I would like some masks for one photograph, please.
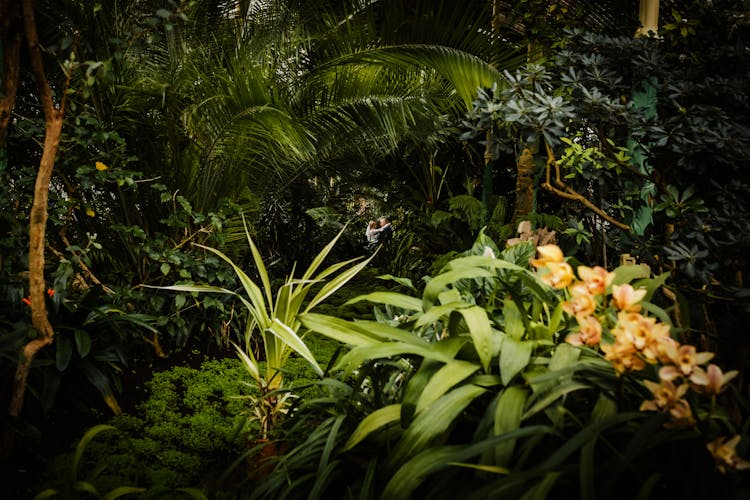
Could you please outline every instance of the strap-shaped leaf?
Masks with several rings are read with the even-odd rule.
[[[403,463],[420,452],[436,440],[447,437],[446,432],[453,422],[476,397],[487,392],[484,388],[472,385],[464,385],[453,390],[441,397],[423,411],[418,414],[397,444],[389,461],[390,467]]]
[[[361,295],[346,302],[346,305],[348,305],[364,301],[368,301],[381,304],[385,304],[413,311],[422,311],[422,301],[417,298],[403,294],[394,292],[372,292],[372,293]]]
[[[504,385],[507,385],[513,377],[527,366],[530,360],[533,347],[533,341],[527,341],[517,340],[511,337],[506,336],[503,341],[499,361],[501,378]]]
[[[493,277],[494,273],[486,269],[479,267],[468,267],[452,271],[448,271],[435,277],[428,282],[423,293],[423,309],[426,310],[436,303],[439,295],[447,285],[463,279],[472,278]]]
[[[354,323],[343,319],[332,316],[313,313],[307,313],[299,317],[304,327],[310,330],[324,335],[347,345],[354,346],[358,346],[371,345],[380,341],[376,336],[369,333],[366,329],[359,327]]]
[[[429,380],[421,392],[416,408],[416,414],[422,411],[456,385],[478,371],[480,367],[477,364],[466,361],[456,360],[442,366]]]
[[[467,325],[475,348],[480,358],[481,363],[485,373],[489,373],[492,358],[497,355],[500,348],[501,341],[495,338],[496,333],[492,329],[490,322],[485,310],[478,306],[471,306],[471,307],[457,310],[463,316]],[[501,334],[497,332],[498,338]]]
[[[520,386],[511,386],[504,390],[498,401],[495,411],[494,426],[493,433],[497,436],[519,429],[528,394],[528,390]],[[495,449],[495,464],[503,466],[509,464],[512,457],[516,442],[513,438],[498,445]]]
[[[238,355],[243,362],[246,368],[258,385],[262,385],[262,380],[260,374],[257,362],[251,350],[246,351],[237,345],[233,343],[233,344]]]
[[[350,372],[357,369],[367,360],[389,358],[393,356],[416,355],[428,359],[432,359],[444,362],[450,362],[452,359],[446,356],[429,346],[422,346],[400,342],[380,342],[370,345],[355,347],[345,355],[341,359],[333,369],[342,369]]]
[[[434,323],[444,316],[448,316],[451,312],[471,306],[471,304],[461,301],[462,302],[452,302],[431,307],[423,314],[418,317],[415,325],[417,328]],[[421,302],[420,307],[421,309]]]
[[[400,420],[401,408],[401,404],[393,404],[375,410],[362,420],[357,427],[352,433],[344,447],[345,450],[350,449],[363,440],[372,433],[380,429],[389,424],[398,422]]]
[[[293,350],[308,362],[319,376],[323,377],[323,371],[318,364],[313,354],[304,342],[293,330],[283,323],[276,317],[268,330],[271,332],[287,346]]]
[[[544,426],[527,426],[506,434],[484,440],[470,446],[460,445],[453,445],[433,447],[428,448],[409,460],[395,472],[386,486],[381,497],[391,500],[408,499],[412,498],[412,494],[424,481],[429,480],[429,476],[457,463],[468,460],[498,445],[507,440],[515,440],[536,435],[549,434],[554,432],[552,428]]]

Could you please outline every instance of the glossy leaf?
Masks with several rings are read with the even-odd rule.
[[[399,422],[401,413],[401,404],[392,404],[376,410],[367,415],[354,430],[344,446],[345,450],[351,449],[374,432],[390,424]]]
[[[503,340],[500,353],[499,362],[500,373],[503,384],[507,385],[512,379],[517,374],[527,366],[531,358],[534,342],[528,341],[517,340],[511,337],[507,336]]]

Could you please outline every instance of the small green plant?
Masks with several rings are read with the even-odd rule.
[[[42,500],[52,498],[66,499],[97,498],[112,500],[126,495],[144,492],[145,488],[129,486],[120,486],[114,488],[105,494],[100,493],[94,483],[99,475],[103,472],[104,467],[97,467],[89,472],[84,479],[78,477],[83,473],[81,469],[82,459],[88,445],[97,435],[105,431],[114,431],[114,427],[106,425],[97,425],[88,430],[77,445],[67,469],[59,480],[57,486],[45,489],[35,496],[33,500]]]

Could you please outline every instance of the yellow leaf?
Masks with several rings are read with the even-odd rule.
[[[103,171],[108,169],[108,168],[104,163],[97,161],[95,164],[95,168],[100,171]]]
[[[94,217],[95,215],[95,211],[89,207],[87,207],[86,210],[86,214],[90,217]]]

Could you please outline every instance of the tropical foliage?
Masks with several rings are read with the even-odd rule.
[[[1,476],[11,496],[26,497],[360,497],[624,497],[744,495],[747,491],[748,428],[747,239],[749,128],[746,2],[661,0],[659,32],[645,37],[633,2],[378,0],[178,0],[96,1],[0,0],[0,231],[0,401],[10,409],[2,418]],[[394,238],[373,251],[364,244],[364,226],[384,214],[393,222]]]

